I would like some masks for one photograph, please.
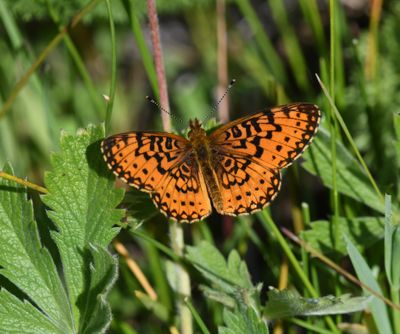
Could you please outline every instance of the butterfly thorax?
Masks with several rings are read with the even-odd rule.
[[[215,155],[210,144],[210,140],[205,131],[202,127],[200,122],[196,119],[189,122],[190,130],[188,136],[192,146],[196,161],[204,177],[207,188],[209,193],[213,200],[214,205],[218,212],[222,205],[222,198],[220,194],[218,183],[218,178],[215,172],[215,166],[212,165],[215,160]]]

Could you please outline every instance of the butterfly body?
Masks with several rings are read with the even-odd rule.
[[[271,202],[279,192],[281,181],[281,169],[290,165],[306,148],[316,133],[320,118],[320,111],[316,105],[305,103],[295,103],[272,108],[234,121],[220,127],[208,136],[198,120],[190,121],[188,139],[177,135],[163,132],[129,132],[108,137],[102,143],[101,148],[108,166],[116,175],[129,184],[141,190],[149,193],[155,204],[166,216],[181,222],[193,222],[204,219],[212,212],[211,202],[218,213],[234,216],[251,213],[260,210]]]

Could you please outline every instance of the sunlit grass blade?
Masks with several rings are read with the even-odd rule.
[[[362,256],[357,249],[349,239],[348,237],[344,235],[345,240],[347,245],[347,250],[358,277],[362,282],[375,291],[382,295],[382,291],[371,270],[366,262]],[[379,333],[384,334],[389,334],[393,333],[388,314],[386,306],[382,300],[374,298],[370,303],[372,314],[378,329]]]

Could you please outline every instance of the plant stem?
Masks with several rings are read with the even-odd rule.
[[[171,127],[170,116],[170,111],[166,79],[165,76],[164,65],[161,47],[159,29],[158,19],[154,0],[147,0],[148,13],[150,26],[152,43],[160,98],[160,104],[167,112],[161,113],[164,130],[169,131]],[[179,296],[176,299],[178,313],[180,318],[181,334],[193,334],[192,316],[190,310],[184,301],[184,298],[190,297],[191,287],[189,275],[181,264],[174,262],[175,282],[176,292]],[[184,244],[184,239],[182,226],[175,222],[171,222],[169,226],[170,230],[170,236],[171,246],[175,254],[181,257],[183,256]]]
[[[157,12],[156,11],[155,0],[147,0],[148,13],[151,35],[152,44],[153,48],[153,53],[156,70],[158,84],[160,97],[160,104],[167,112],[161,113],[164,130],[169,132],[171,129],[170,114],[170,108],[168,96],[168,91],[166,79],[165,74],[163,56],[161,46],[159,28]]]
[[[107,136],[110,128],[111,117],[115,95],[116,85],[116,69],[117,71],[116,51],[115,30],[111,7],[110,0],[106,0],[107,9],[109,18],[110,32],[111,43],[112,57],[111,80],[109,98],[107,105],[106,115],[105,122],[105,133]]]

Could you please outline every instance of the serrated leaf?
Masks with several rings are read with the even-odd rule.
[[[249,306],[259,308],[259,296],[262,286],[261,284],[255,287],[253,285],[245,262],[241,260],[236,250],[232,250],[226,262],[222,255],[214,246],[204,240],[198,246],[192,247],[187,247],[187,259],[192,262],[195,267],[201,272],[204,277],[210,281],[215,290],[233,298],[237,302],[239,306],[245,307]]]
[[[110,254],[106,249],[92,245],[90,245],[90,254],[92,258],[92,262],[90,264],[90,274],[88,287],[85,290],[84,298],[81,299],[83,303],[79,308],[84,311],[82,313],[90,315],[85,317],[81,322],[79,333],[85,333],[89,334],[94,333],[104,333],[108,327],[112,319],[110,307],[106,300],[108,294],[118,275],[118,259]],[[81,302],[78,299],[78,304]]]
[[[234,313],[225,308],[223,314],[224,322],[226,326],[218,328],[218,334],[244,334],[242,333],[250,334],[269,334],[268,328],[265,322],[257,316],[256,312],[252,308],[248,308],[245,310],[240,311],[237,309]]]
[[[61,334],[65,333],[66,328],[62,329],[50,319],[48,318],[30,303],[26,301],[22,301],[14,296],[6,290],[0,288],[0,332],[3,333],[36,334],[50,333]]]
[[[366,297],[355,297],[351,298],[349,295],[345,295],[338,297],[330,296],[326,296],[318,298],[304,298],[294,291],[288,290],[283,290],[281,291],[273,289],[268,292],[268,301],[265,306],[264,313],[267,319],[271,320],[276,319],[280,319],[285,317],[304,316],[319,315],[317,316],[336,314],[341,314],[359,311],[365,309],[370,299]]]
[[[372,272],[367,263],[347,236],[344,235],[347,246],[348,253],[359,280],[372,289],[382,295],[382,292],[378,283],[374,277]],[[375,297],[370,304],[372,314],[375,322],[377,326],[378,332],[384,334],[389,334],[393,333],[390,323],[387,309],[383,301]],[[371,293],[364,289],[364,292],[369,295]]]
[[[384,214],[384,204],[378,196],[371,185],[369,180],[366,174],[362,172],[358,163],[344,146],[338,142],[336,146],[336,159],[337,175],[336,182],[338,192],[348,196]],[[323,129],[321,129],[310,148],[302,156],[307,160],[301,165],[311,173],[320,177],[325,186],[332,188],[332,172],[331,139],[330,135]]]
[[[384,226],[383,218],[373,217],[359,217],[351,219],[342,217],[339,217],[337,221],[339,229],[339,236],[347,235],[359,249],[367,248],[382,238],[384,233]],[[341,236],[334,246],[331,235],[332,227],[329,221],[321,220],[310,223],[311,229],[307,230],[301,232],[301,237],[315,249],[325,254],[333,253],[337,253],[337,255],[343,256],[347,254],[346,245],[344,240]]]
[[[0,265],[1,269],[0,273],[12,282],[32,300],[44,313],[35,313],[41,316],[44,324],[50,321],[60,334],[65,331],[74,332],[73,320],[67,296],[61,281],[58,275],[56,267],[47,249],[43,248],[40,242],[36,224],[33,218],[33,211],[31,202],[27,200],[26,188],[2,178],[0,182]],[[22,313],[33,310],[28,306],[19,304],[3,290],[2,297],[5,301],[13,301],[12,305],[2,304],[4,312],[9,308],[20,308]],[[15,318],[0,318],[0,329],[3,324],[14,321],[20,316],[16,313]],[[5,166],[4,171],[12,175],[12,170],[10,166]],[[21,326],[28,325],[22,322]]]
[[[89,249],[89,243],[101,247],[106,247],[119,230],[112,225],[119,223],[123,215],[122,211],[114,209],[123,198],[123,190],[114,189],[113,182],[113,176],[108,171],[100,154],[99,141],[105,135],[102,126],[90,126],[85,130],[80,130],[76,136],[63,134],[60,143],[61,151],[52,156],[52,171],[45,175],[45,183],[49,193],[43,197],[43,201],[52,210],[47,213],[58,228],[58,232],[53,232],[52,236],[58,247],[63,265],[63,271],[70,301],[76,323],[84,323],[93,321],[92,317],[97,317],[95,310],[97,306],[91,304],[90,310],[81,308],[92,298],[88,289],[91,273],[89,266],[92,260]]]
[[[222,254],[214,246],[207,242],[203,241],[198,246],[192,247],[187,247],[187,259],[192,262],[197,269],[209,280],[222,288],[227,292],[233,292],[233,287],[248,288],[253,288],[253,286],[245,263],[240,258],[236,250],[230,252],[227,263]]]

